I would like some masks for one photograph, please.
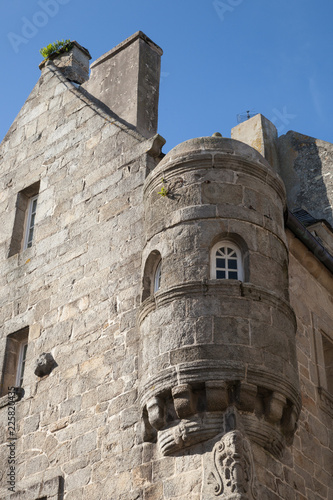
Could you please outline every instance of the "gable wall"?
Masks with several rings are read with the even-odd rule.
[[[23,399],[15,405],[18,437],[16,448],[18,489],[60,476],[65,477],[67,498],[80,498],[81,487],[90,482],[106,481],[102,461],[108,456],[110,468],[119,455],[132,447],[139,417],[134,403],[136,398],[137,344],[135,321],[141,286],[142,208],[142,184],[151,165],[146,152],[148,148],[142,137],[113,120],[91,103],[53,68],[47,67],[2,144],[1,187],[1,270],[0,315],[1,321],[0,358],[3,363],[7,335],[29,325],[29,339]],[[17,193],[40,179],[40,187],[33,247],[7,258],[14,221]],[[58,366],[48,377],[40,378],[34,374],[35,361],[42,352],[51,353]],[[6,464],[7,406],[1,409],[0,463]],[[6,474],[1,477],[1,487],[6,488]],[[119,429],[124,439],[119,440]],[[129,460],[126,467],[133,467]]]

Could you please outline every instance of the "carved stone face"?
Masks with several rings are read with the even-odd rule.
[[[241,434],[239,431],[231,431],[233,432],[229,432],[226,436],[225,442],[225,446],[228,448],[233,448],[234,453],[237,453],[240,449],[242,447],[242,443]]]

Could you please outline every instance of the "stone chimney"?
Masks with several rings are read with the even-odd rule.
[[[91,75],[89,81],[84,84],[83,88],[97,99],[101,101],[122,119],[131,124],[145,137],[150,137],[156,134],[157,129],[160,68],[160,60],[163,50],[159,47],[142,32],[139,31],[99,58],[91,66]]]
[[[279,173],[279,165],[277,149],[277,130],[273,123],[271,122],[261,114],[258,114],[253,117],[243,122],[235,127],[231,130],[231,138],[245,143],[257,150],[270,164],[275,171]]]
[[[89,79],[89,61],[91,58],[89,51],[73,40],[71,48],[67,51],[60,52],[60,54],[55,53],[40,63],[39,67],[41,70],[51,62],[60,69],[64,76],[69,80],[79,84],[81,84]]]

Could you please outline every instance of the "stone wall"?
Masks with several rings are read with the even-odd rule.
[[[323,354],[322,335],[329,337],[333,346],[333,302],[332,291],[320,284],[317,279],[317,271],[318,262],[290,231],[287,232],[290,251],[290,289],[291,303],[295,311],[297,319],[297,354],[301,387],[303,408],[301,414],[292,452],[295,478],[298,476],[296,483],[300,493],[304,498],[327,499],[333,497],[333,430],[332,426],[333,408],[333,395],[327,384]],[[330,274],[321,264],[322,273]]]
[[[313,217],[327,220],[333,227],[333,176],[332,172],[333,150],[332,144],[296,132],[290,131],[285,135],[280,137],[278,141],[278,146],[280,169],[280,173],[285,183],[287,191],[288,205],[290,210],[303,209],[307,210]]]
[[[122,491],[122,498],[129,498],[128,490],[132,489],[131,470],[143,460],[141,447],[133,448],[137,438],[140,416],[136,404],[137,354],[136,308],[140,303],[141,280],[142,218],[142,183],[155,162],[146,152],[156,149],[156,139],[148,140],[114,120],[63,77],[57,69],[50,65],[43,69],[42,76],[1,145],[1,226],[1,368],[5,358],[6,336],[29,326],[29,340],[24,381],[24,396],[16,405],[17,439],[16,448],[18,490],[60,476],[66,481],[66,498],[79,498],[84,489],[86,498],[117,498],[117,492]],[[18,192],[40,181],[37,216],[33,246],[8,257]],[[50,375],[40,378],[34,374],[35,362],[42,352],[51,353],[57,365]],[[1,463],[6,465],[7,405],[1,409]],[[1,476],[1,487],[6,488],[6,473]]]

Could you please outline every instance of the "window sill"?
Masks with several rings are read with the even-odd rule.
[[[63,498],[64,492],[64,480],[62,476],[57,476],[53,478],[45,481],[41,481],[32,485],[28,483],[24,489],[24,482],[18,484],[16,492],[9,494],[5,498],[8,500],[16,500],[20,498],[31,499],[35,499],[37,498],[41,500],[45,499],[54,500],[59,500]],[[21,488],[18,486],[21,485]]]
[[[24,389],[20,387],[15,387],[14,390],[14,396],[13,398],[9,398],[9,394],[5,394],[7,395],[1,397],[0,400],[0,408],[2,408],[9,405],[14,402],[15,403],[21,400],[24,394]]]

